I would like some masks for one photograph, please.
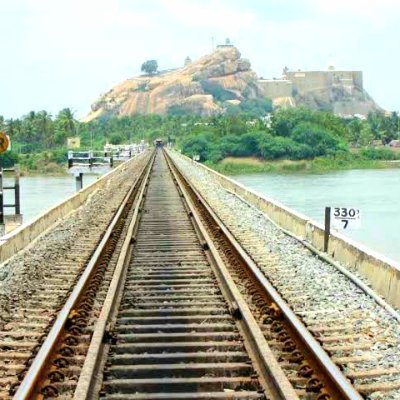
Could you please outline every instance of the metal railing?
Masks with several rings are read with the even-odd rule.
[[[81,166],[92,168],[96,166],[108,166],[113,167],[114,157],[112,152],[102,151],[95,151],[89,150],[91,151],[82,151],[78,152],[70,151],[68,153],[68,169],[77,166],[83,167]]]
[[[21,214],[20,203],[20,185],[19,181],[20,175],[18,167],[17,166],[13,168],[1,168],[0,171],[0,225],[5,225],[5,215],[4,208],[14,208],[15,214],[20,215]],[[4,194],[6,190],[14,190],[14,204],[4,204]],[[14,185],[10,185],[4,186],[4,172],[14,172]]]

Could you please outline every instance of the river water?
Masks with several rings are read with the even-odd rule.
[[[381,170],[358,170],[338,171],[326,173],[264,174],[253,174],[232,176],[235,180],[256,191],[278,201],[291,208],[300,212],[313,219],[322,223],[324,219],[324,206],[355,207],[361,209],[361,226],[359,230],[346,231],[342,233],[395,260],[400,262],[400,169],[383,169]]]
[[[300,212],[317,221],[323,222],[325,206],[349,206],[360,208],[362,214],[361,229],[347,232],[346,235],[400,262],[400,169],[384,169],[382,170],[357,170],[341,171],[319,174],[312,173],[278,174],[253,174],[233,176],[234,179],[262,194],[277,200],[289,207]],[[75,192],[75,178],[71,176],[52,177],[46,176],[36,176],[32,177],[21,177],[21,208],[24,222],[28,222],[45,210],[55,205]],[[99,176],[89,175],[84,175],[84,187],[96,180]],[[14,203],[8,190],[5,203]],[[4,184],[13,182],[8,178]]]
[[[44,211],[62,201],[76,192],[75,178],[72,176],[61,176],[57,177],[45,176],[28,176],[20,178],[21,208],[21,212],[23,215],[23,222],[25,223],[30,221]],[[10,190],[5,190],[5,204],[14,204],[14,191]],[[83,175],[83,186],[85,187],[99,177],[95,175]],[[13,179],[6,176],[4,185],[13,185]],[[15,209],[6,209],[7,214],[13,213]]]

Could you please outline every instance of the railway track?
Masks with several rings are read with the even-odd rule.
[[[107,398],[113,400],[138,399],[301,399],[309,400],[361,399],[360,395],[266,279],[252,260],[196,190],[175,167],[171,159],[158,150],[154,160],[149,163],[130,198],[130,204],[117,233],[111,234],[107,247],[99,250],[91,270],[83,273],[29,368],[14,397],[18,399],[42,398],[87,399]]]
[[[210,175],[199,168],[197,174],[192,174],[187,161],[179,163],[179,167],[195,184],[207,201],[203,198],[203,203],[212,208],[216,219],[223,222],[229,232],[251,258],[261,275],[259,280],[269,282],[284,302],[291,308],[303,327],[315,338],[330,358],[342,371],[362,397],[369,399],[400,399],[400,359],[398,351],[400,347],[400,331],[398,314],[371,295],[370,291],[360,280],[345,274],[340,270],[314,255],[301,243],[286,235],[265,218],[263,214],[234,193],[223,189],[219,184],[213,183]],[[276,345],[276,335],[267,330],[270,344],[278,358],[281,352]],[[251,301],[251,286],[243,286],[242,294]],[[267,329],[271,320],[260,315],[259,320]],[[231,272],[237,282],[244,280],[240,273]]]
[[[115,178],[121,186],[114,189],[115,203],[121,205],[115,206],[112,202],[107,206],[102,206],[102,212],[96,216],[88,215],[84,208],[73,213],[72,216],[63,221],[36,243],[38,250],[28,249],[26,254],[16,256],[23,260],[30,260],[32,269],[38,268],[37,277],[31,279],[37,284],[33,286],[26,284],[26,289],[17,284],[11,296],[12,303],[5,310],[3,303],[0,318],[0,399],[10,399],[28,370],[41,346],[44,342],[57,318],[57,316],[73,290],[91,259],[95,249],[102,245],[104,237],[110,234],[116,234],[121,228],[123,220],[119,217],[126,212],[127,208],[135,196],[133,184],[132,190],[127,192],[125,187],[119,181],[124,175],[126,171],[121,170],[120,175]],[[91,209],[97,209],[96,201],[89,200]],[[115,213],[113,206],[119,211],[112,221],[111,215]],[[32,264],[32,254],[37,260],[37,264]],[[95,228],[91,227],[92,219],[96,220]],[[27,278],[29,282],[30,271]],[[138,177],[133,177],[135,182]],[[46,253],[46,258],[41,254]],[[53,250],[58,247],[58,251]]]
[[[183,202],[163,156],[160,152],[156,159],[143,206],[143,213],[135,236],[135,244],[124,280],[123,289],[118,306],[110,308],[97,337],[102,337],[105,322],[110,321],[113,340],[105,346],[95,341],[86,367],[80,379],[74,398],[141,399],[187,399],[191,398],[216,399],[264,399],[266,393],[273,393],[274,398],[286,398],[296,396],[280,370],[264,372],[267,363],[265,351],[259,348],[266,343],[254,337],[254,332],[246,332],[242,322],[238,322],[234,315],[235,300],[241,302],[230,291],[231,282],[227,282],[216,271],[217,265],[208,252],[206,243],[191,221],[192,210]],[[101,382],[94,379],[102,364],[105,365]],[[279,387],[269,384],[267,377],[273,380],[281,379]],[[119,294],[110,292],[110,304]]]

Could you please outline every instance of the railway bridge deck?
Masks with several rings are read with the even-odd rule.
[[[177,153],[160,149],[145,153],[119,166],[98,182],[54,208],[27,227],[23,227],[0,246],[0,398],[9,399],[194,399],[400,399],[400,318],[396,311],[348,269],[320,253],[314,246],[277,225],[268,214],[268,206],[249,192]],[[282,224],[298,217],[285,215]],[[274,211],[284,212],[276,204]]]

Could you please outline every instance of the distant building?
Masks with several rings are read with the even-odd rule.
[[[191,64],[192,62],[191,58],[188,56],[187,56],[184,61],[184,67],[185,67]]]
[[[217,48],[221,48],[234,47],[234,46],[231,42],[229,38],[226,38],[225,40],[225,44],[221,44],[217,46]]]
[[[70,149],[75,149],[80,148],[80,137],[69,137],[71,138],[67,138],[67,148]]]
[[[316,71],[290,70],[286,66],[283,70],[281,79],[259,79],[258,83],[262,91],[263,95],[271,99],[274,106],[283,107],[291,107],[296,106],[297,100],[301,104],[305,103],[316,108],[319,104],[332,105],[333,112],[340,115],[351,115],[355,114],[366,115],[373,109],[373,102],[369,100],[363,89],[363,76],[362,71],[342,70],[335,70],[333,66],[329,66],[327,70]]]
[[[262,89],[265,96],[271,99],[286,97],[291,97],[293,89],[293,84],[290,80],[284,79],[260,79],[258,82]]]
[[[308,92],[321,90],[335,86],[340,87],[347,91],[349,95],[353,95],[355,89],[362,90],[363,88],[363,78],[362,71],[340,71],[332,69],[330,69],[323,71],[287,71],[286,73],[287,79],[291,81],[298,95],[303,96],[307,94]]]

